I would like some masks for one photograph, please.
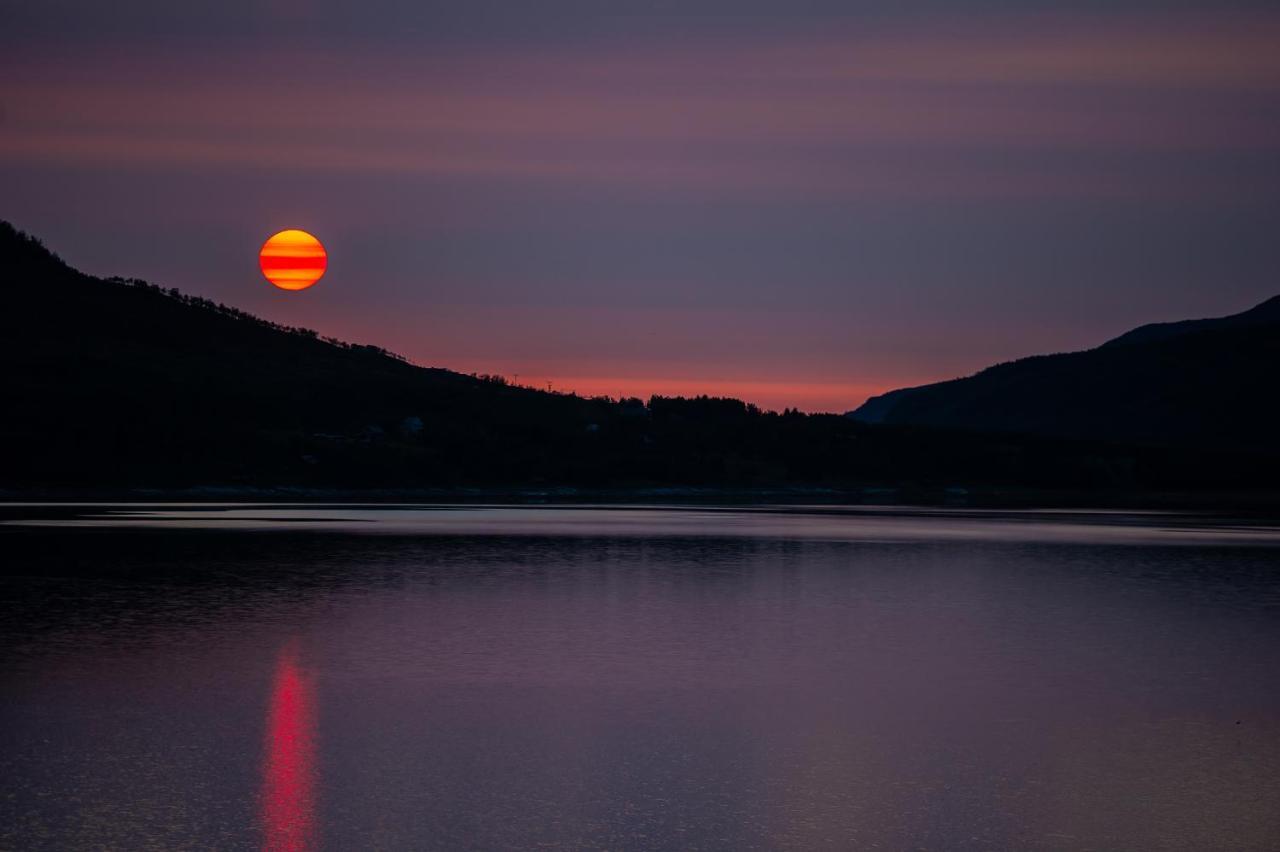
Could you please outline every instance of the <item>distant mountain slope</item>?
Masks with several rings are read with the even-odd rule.
[[[1127,345],[1152,342],[1204,331],[1217,331],[1280,324],[1280,296],[1275,296],[1246,311],[1224,317],[1149,324],[1141,326],[1107,342],[1103,346]]]
[[[893,391],[871,399],[849,416],[861,422],[1174,445],[1275,448],[1280,422],[1280,296],[1239,314],[1221,318],[1147,325],[1127,333],[1093,350],[1033,357],[994,366],[967,378]]]

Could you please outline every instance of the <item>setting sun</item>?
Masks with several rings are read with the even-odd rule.
[[[290,229],[276,233],[267,240],[260,252],[260,267],[267,280],[280,289],[295,291],[308,288],[314,284],[324,275],[327,265],[327,254],[324,247],[316,237],[302,230]]]

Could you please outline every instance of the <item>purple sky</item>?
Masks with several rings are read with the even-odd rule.
[[[137,276],[340,337],[384,345],[419,362],[591,394],[716,393],[811,410],[847,410],[881,389],[956,376],[1019,355],[1091,346],[1141,322],[1236,312],[1280,291],[1280,15],[1260,3],[893,3],[691,0],[641,3],[327,2],[107,4],[52,0],[5,9],[0,30],[0,216],[38,235],[73,264],[95,274]],[[327,277],[305,293],[278,293],[256,271],[256,250],[270,233],[290,226],[313,231],[331,251]]]

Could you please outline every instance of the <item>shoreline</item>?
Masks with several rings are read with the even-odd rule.
[[[1223,491],[1073,490],[953,486],[949,487],[887,486],[838,487],[796,486],[737,488],[680,486],[613,488],[588,488],[567,486],[442,488],[326,488],[291,486],[196,486],[181,488],[81,488],[0,489],[0,507],[18,508],[25,505],[132,504],[140,505],[250,503],[291,504],[424,504],[605,505],[633,504],[680,505],[801,505],[1021,509],[1166,509],[1196,511],[1246,511],[1280,515],[1280,489]]]

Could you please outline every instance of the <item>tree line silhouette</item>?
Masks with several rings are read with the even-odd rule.
[[[0,227],[0,268],[5,273],[0,330],[5,402],[0,422],[0,489],[19,494],[35,491],[225,488],[446,490],[466,494],[468,489],[791,489],[812,494],[825,490],[880,500],[905,494],[956,495],[967,489],[1072,490],[1084,500],[1163,489],[1250,489],[1260,492],[1272,488],[1280,469],[1276,455],[1232,448],[1182,448],[1043,438],[861,423],[842,415],[766,411],[742,400],[712,397],[590,398],[522,386],[501,376],[464,374],[416,365],[378,346],[354,344],[261,319],[238,309],[135,279],[98,279],[73,270],[32,238],[7,225]]]

